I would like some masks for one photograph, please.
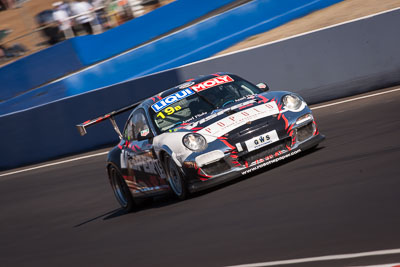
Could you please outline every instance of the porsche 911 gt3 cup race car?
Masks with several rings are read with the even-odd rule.
[[[190,80],[164,91],[155,96],[143,101],[77,125],[81,135],[85,135],[87,127],[105,120],[110,119],[121,140],[119,144],[108,153],[107,169],[112,189],[118,201],[125,210],[132,210],[135,206],[135,199],[153,196],[171,191],[180,199],[185,199],[191,193],[251,172],[317,146],[325,137],[319,132],[310,109],[302,98],[294,93],[279,91],[269,91],[268,86],[263,83],[255,85],[233,74],[225,73],[218,73]],[[133,109],[121,134],[113,116]]]

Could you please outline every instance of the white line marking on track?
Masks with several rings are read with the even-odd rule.
[[[100,152],[102,153],[98,153],[71,159],[53,163],[50,163],[38,166],[25,169],[16,171],[8,172],[9,173],[0,174],[0,177],[8,176],[11,175],[37,169],[48,167],[65,163],[76,161],[83,159],[99,156],[107,154],[109,152]],[[314,110],[332,106],[350,102],[381,95],[391,93],[398,91],[400,91],[400,88],[390,90],[386,91],[363,96],[349,99],[328,104],[315,107],[312,107],[311,110]]]
[[[323,108],[332,106],[341,104],[355,101],[372,97],[377,96],[394,92],[399,91],[400,91],[400,88],[395,88],[397,89],[394,89],[383,92],[376,93],[359,97],[357,97],[333,103],[328,104],[315,107],[312,107],[311,110],[314,110]]]
[[[248,264],[237,265],[227,266],[228,267],[256,267],[275,266],[280,265],[297,264],[302,263],[322,261],[337,260],[355,258],[373,256],[377,256],[395,254],[400,254],[400,249],[392,249],[390,250],[385,250],[366,252],[347,254],[334,255],[326,256],[315,257],[305,258],[286,260],[267,262]]]
[[[29,168],[11,172],[0,174],[0,177],[11,175],[24,172],[42,168],[53,166],[66,163],[80,160],[94,157],[99,156],[105,155],[109,152],[107,150],[106,152],[102,152],[79,157],[61,161],[42,165]]]
[[[360,266],[350,266],[353,267],[399,267],[400,265],[399,263],[394,263],[390,264],[376,265]]]

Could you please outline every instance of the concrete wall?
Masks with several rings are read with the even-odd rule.
[[[80,137],[74,126],[76,124],[142,99],[149,95],[167,88],[194,76],[221,71],[233,72],[253,82],[266,81],[273,90],[287,90],[298,92],[310,102],[314,103],[397,84],[400,84],[400,55],[398,51],[400,40],[397,27],[400,17],[400,9],[380,15],[330,28],[233,54],[181,67],[98,90],[22,112],[0,117],[1,132],[0,145],[1,151],[0,170],[89,150],[117,141],[116,136],[108,122],[93,127],[85,137]],[[121,128],[125,118],[121,117],[119,121]]]

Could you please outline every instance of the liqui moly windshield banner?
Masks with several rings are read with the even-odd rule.
[[[170,95],[152,105],[151,108],[156,112],[158,112],[163,109],[170,105],[179,101],[182,99],[194,94],[194,92],[188,88],[185,89]]]
[[[197,84],[173,94],[157,102],[150,107],[156,112],[158,112],[172,104],[177,102],[184,98],[185,98],[197,92],[222,84],[235,81],[228,75],[223,75]],[[188,84],[183,84],[186,85]]]
[[[199,92],[206,89],[222,84],[235,81],[228,75],[222,75],[224,76],[220,76],[197,84],[190,87],[193,90],[197,92]]]

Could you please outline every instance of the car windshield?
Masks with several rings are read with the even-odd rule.
[[[149,110],[151,118],[158,132],[161,133],[170,130],[183,123],[187,122],[191,122],[217,109],[226,107],[247,96],[262,93],[261,89],[246,81],[234,75],[224,75],[195,84],[191,84],[186,88],[179,89],[174,93],[163,98],[151,106]]]

